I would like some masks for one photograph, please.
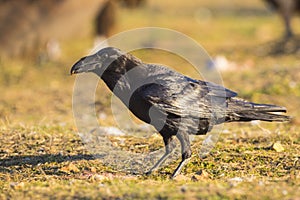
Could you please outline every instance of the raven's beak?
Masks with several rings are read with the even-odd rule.
[[[70,72],[71,76],[73,74],[83,73],[84,72],[88,72],[92,71],[96,69],[96,67],[100,67],[101,65],[101,63],[100,62],[96,60],[94,56],[87,56],[82,58],[73,65]]]

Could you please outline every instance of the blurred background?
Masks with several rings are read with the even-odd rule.
[[[300,162],[300,36],[300,0],[87,0],[0,0],[0,199],[82,199],[253,199],[257,199],[257,193],[263,199],[299,199]],[[170,181],[168,177],[176,167],[175,162],[159,170],[157,174],[147,177],[119,171],[112,165],[107,165],[100,159],[95,159],[93,152],[89,152],[77,131],[72,109],[72,96],[76,76],[70,76],[70,68],[80,58],[90,53],[91,49],[100,42],[116,34],[136,28],[142,28],[151,26],[170,29],[183,33],[198,42],[207,51],[221,75],[224,86],[238,93],[240,97],[256,102],[274,104],[287,107],[288,114],[294,118],[289,123],[273,123],[261,122],[225,124],[216,146],[205,160],[197,157],[203,137],[196,137],[192,144],[193,158],[187,167],[183,169],[181,180]],[[135,153],[151,153],[163,147],[162,138],[156,134],[139,137],[134,134],[122,136],[123,130],[114,120],[111,107],[111,93],[102,81],[99,81],[95,103],[99,124],[105,128],[112,146]],[[149,49],[131,52],[136,56],[146,62],[163,64],[194,78],[199,78],[192,65],[177,55],[160,50]],[[100,146],[97,138],[88,143]],[[139,131],[145,135],[146,131],[142,127]],[[121,162],[122,167],[131,167]]]
[[[208,51],[221,73],[225,86],[239,93],[242,97],[255,101],[278,104],[288,107],[289,114],[298,116],[297,110],[300,105],[300,52],[299,48],[300,18],[295,16],[300,9],[300,0],[255,0],[251,1],[229,0],[200,1],[188,0],[184,1],[176,0],[92,0],[88,1],[78,0],[26,0],[19,1],[0,0],[0,120],[6,123],[46,123],[72,124],[72,91],[75,77],[69,75],[70,68],[75,61],[86,54],[98,43],[106,38],[123,31],[138,28],[152,26],[174,29],[187,35],[194,39]],[[195,76],[193,69],[185,60],[174,55],[156,50],[134,52],[134,54],[146,62],[162,63],[188,75]],[[96,104],[99,115],[104,119],[99,122],[105,125],[114,123],[110,112],[110,93],[101,82],[98,88],[101,95],[98,95]],[[293,123],[300,123],[296,117]]]
[[[257,193],[263,199],[299,199],[300,156],[300,36],[299,0],[158,0],[0,0],[0,199],[84,199],[194,199],[257,199]],[[183,172],[182,180],[170,181],[168,177],[176,167],[175,162],[163,168],[156,174],[149,177],[139,176],[118,171],[113,167],[94,157],[78,134],[72,111],[72,96],[76,76],[70,76],[70,68],[80,58],[90,53],[91,49],[105,39],[127,30],[151,26],[172,29],[192,38],[206,49],[223,79],[224,86],[238,93],[240,97],[256,102],[274,104],[285,106],[293,120],[288,123],[273,123],[261,122],[225,124],[216,147],[206,159],[200,159],[197,155],[201,146],[203,137],[196,137],[192,144],[193,158]],[[121,136],[123,129],[115,122],[111,107],[111,93],[100,80],[97,89],[95,106],[101,128],[106,128],[107,137],[114,147],[135,153],[151,153],[163,147],[162,138],[153,132],[146,138],[128,134]],[[192,65],[177,55],[160,50],[147,49],[131,52],[136,56],[146,62],[163,64],[194,78],[199,78]],[[88,143],[92,146],[103,138],[97,138]],[[140,128],[139,132],[146,133],[145,129]],[[130,167],[121,161],[122,167]],[[95,147],[107,149],[99,144]]]

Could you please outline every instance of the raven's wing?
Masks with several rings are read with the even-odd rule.
[[[168,114],[176,115],[181,117],[204,118],[209,119],[212,117],[212,113],[215,113],[214,109],[221,106],[217,105],[213,105],[221,101],[225,102],[225,99],[236,96],[237,94],[219,85],[213,83],[197,80],[191,79],[187,77],[180,77],[175,80],[158,83],[147,84],[139,88],[141,97],[146,101],[160,110]]]
[[[200,90],[209,96],[221,97],[228,98],[237,96],[237,93],[230,90],[220,85],[210,82],[203,81],[199,80],[195,80],[188,77],[185,77],[186,80],[188,84],[196,84],[196,90]]]

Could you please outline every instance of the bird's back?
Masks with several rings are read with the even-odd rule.
[[[160,65],[150,64],[146,64],[145,66],[148,75],[143,79],[144,83],[133,92],[130,99],[129,109],[139,118],[144,121],[153,125],[157,128],[161,128],[163,123],[167,126],[181,128],[186,130],[192,134],[204,134],[216,123],[224,122],[226,106],[226,99],[237,95],[235,93],[221,86],[211,83],[193,79],[183,75],[169,68]]]

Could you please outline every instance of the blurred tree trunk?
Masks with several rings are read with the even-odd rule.
[[[83,0],[0,0],[0,55],[8,57],[22,56],[24,57],[35,58],[42,51],[47,50],[47,47],[55,47],[60,40],[67,39],[74,36],[83,36],[88,34],[92,31],[90,25],[97,11],[97,7],[105,1],[103,0],[91,0],[87,1]]]

